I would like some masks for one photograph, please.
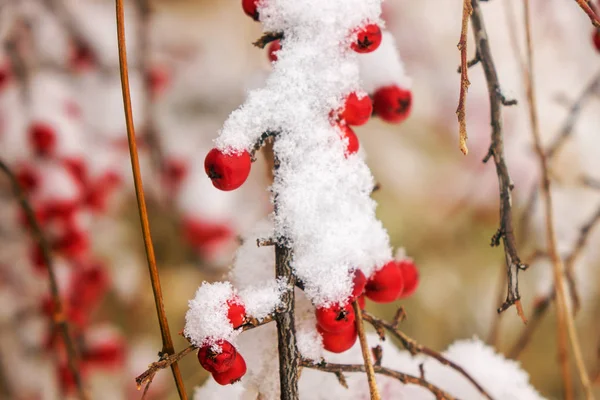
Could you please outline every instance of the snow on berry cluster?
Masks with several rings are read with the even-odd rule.
[[[238,252],[230,278],[239,292],[229,283],[203,283],[192,300],[186,317],[185,336],[200,349],[198,356],[202,364],[220,384],[234,382],[246,374],[246,365],[235,360],[243,357],[236,348],[242,328],[231,319],[232,304],[242,303],[249,317],[260,319],[276,311],[283,290],[296,290],[296,311],[298,347],[304,358],[318,360],[323,356],[323,349],[336,353],[345,352],[355,344],[357,337],[353,300],[364,307],[365,297],[377,302],[387,303],[411,295],[418,285],[418,273],[413,262],[404,257],[393,260],[387,233],[375,216],[375,203],[370,197],[374,184],[370,171],[358,153],[359,141],[351,127],[365,124],[373,113],[390,122],[401,122],[409,115],[411,105],[410,82],[406,76],[390,35],[382,33],[381,0],[340,0],[324,2],[316,0],[242,1],[245,13],[262,22],[265,32],[277,32],[283,37],[271,44],[268,53],[273,63],[273,70],[264,87],[250,92],[247,101],[230,115],[205,161],[205,171],[215,187],[227,192],[241,188],[251,172],[252,153],[268,136],[274,140],[275,176],[271,190],[275,212],[246,237]],[[291,266],[302,290],[286,287],[274,278],[274,253],[272,247],[257,248],[258,239],[270,239],[293,250]],[[370,53],[374,56],[364,62],[366,68],[391,56],[392,65],[369,78],[368,93],[362,87],[359,59]],[[267,372],[277,368],[272,358],[258,363],[253,360],[249,381],[261,381]],[[276,348],[276,341],[262,338]],[[387,42],[378,53],[383,38]]]

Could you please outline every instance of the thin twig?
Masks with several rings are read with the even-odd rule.
[[[370,352],[369,346],[367,341],[363,322],[362,313],[357,301],[353,301],[353,307],[355,314],[355,322],[361,347],[362,354],[370,391],[371,400],[380,400],[381,398],[377,384]]]
[[[541,174],[541,183],[542,195],[545,211],[546,232],[548,252],[553,265],[554,283],[556,294],[557,316],[559,343],[559,354],[562,372],[566,390],[565,395],[566,400],[572,398],[572,388],[567,387],[571,379],[568,361],[568,357],[565,330],[570,341],[579,377],[587,399],[593,399],[593,393],[582,355],[572,315],[568,310],[566,303],[564,268],[562,260],[558,252],[556,241],[556,236],[553,218],[552,197],[550,190],[550,181],[546,155],[542,146],[537,113],[537,105],[535,93],[533,54],[529,0],[524,0],[524,20],[526,35],[527,70],[523,72],[525,79],[531,128],[535,146],[535,150],[539,159]]]
[[[455,398],[438,387],[430,383],[424,379],[379,366],[374,366],[375,373],[388,376],[396,379],[405,384],[413,384],[421,386],[425,388],[435,395],[437,400],[454,400]],[[303,360],[301,365],[304,367],[337,374],[345,372],[365,372],[365,366],[358,364],[338,364],[323,362],[316,364],[310,360]]]
[[[589,0],[575,0],[582,9],[588,16],[595,27],[600,28],[600,20],[594,11],[590,6],[589,4]]]
[[[459,148],[464,155],[468,155],[467,138],[468,138],[466,126],[466,95],[470,84],[468,76],[467,47],[468,22],[473,10],[470,0],[463,0],[463,6],[461,32],[459,42],[457,46],[460,52],[461,60],[460,73],[461,71],[459,102],[456,112],[459,124]]]
[[[266,33],[253,43],[253,45],[259,48],[264,49],[265,46],[270,43],[274,41],[282,39],[284,35],[283,32],[266,32]]]
[[[524,321],[524,317],[520,311],[520,298],[518,280],[518,274],[520,270],[526,269],[526,265],[522,263],[518,255],[513,227],[512,206],[512,193],[513,186],[505,159],[503,127],[502,122],[502,107],[506,102],[501,93],[500,86],[496,69],[491,51],[482,13],[479,4],[479,0],[472,0],[473,11],[471,18],[477,49],[480,56],[487,83],[490,101],[491,123],[492,128],[491,143],[488,153],[483,161],[486,162],[493,157],[498,177],[500,200],[500,227],[492,239],[492,245],[496,246],[503,242],[507,273],[507,298],[497,311],[501,313],[513,305],[517,305],[517,311]]]
[[[515,359],[519,357],[530,341],[532,336],[556,295],[556,291],[553,287],[546,296],[535,301],[529,322],[511,349],[508,353],[509,357]],[[600,206],[592,217],[582,227],[575,245],[565,259],[565,266],[572,271],[573,267],[586,245],[590,234],[594,227],[600,223]],[[574,301],[574,312],[577,305]],[[575,289],[571,286],[571,290]]]
[[[398,329],[396,325],[378,318],[367,312],[363,312],[363,316],[364,320],[372,324],[378,332],[381,332],[384,328],[400,341],[405,348],[413,355],[419,353],[427,355],[435,359],[442,364],[447,366],[453,369],[462,375],[487,399],[493,399],[482,386],[467,372],[460,366],[444,357],[444,356],[434,350],[420,344]]]
[[[122,90],[129,148],[139,213],[147,258],[148,265],[163,344],[162,353],[171,355],[175,353],[173,344],[164,307],[160,282],[150,230],[137,150],[131,103],[125,38],[124,15],[123,0],[116,0],[116,13],[118,44]],[[178,366],[175,361],[171,366],[179,397],[183,400],[187,399],[183,380]]]
[[[53,308],[52,319],[53,323],[60,331],[66,349],[68,366],[75,382],[79,398],[84,400],[89,398],[85,391],[79,368],[78,356],[74,340],[70,332],[70,327],[66,317],[61,299],[57,280],[55,272],[49,244],[43,233],[32,207],[29,202],[16,177],[7,164],[0,160],[0,169],[6,174],[10,181],[15,195],[17,198],[21,207],[25,214],[32,234],[37,244],[41,250],[43,261],[47,268],[49,277],[50,291],[53,303]]]
[[[576,122],[585,103],[597,92],[600,87],[600,72],[599,70],[573,103],[570,108],[566,119],[558,135],[547,148],[546,152],[547,158],[552,158],[554,155],[571,135],[573,131]]]

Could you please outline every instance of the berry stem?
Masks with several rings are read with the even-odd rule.
[[[163,349],[162,353],[170,355],[175,353],[163,301],[161,287],[150,230],[138,156],[133,120],[129,82],[126,47],[125,36],[123,0],[116,0],[116,12],[118,47],[123,98],[129,148],[139,213],[150,276],[163,343]],[[177,363],[172,363],[171,367],[180,399],[187,400],[187,396],[181,374]]]
[[[356,318],[355,320],[363,358],[368,381],[371,398],[371,400],[380,400],[381,398],[375,377],[375,373],[365,332],[362,316],[362,312],[357,301],[353,301],[353,306]]]

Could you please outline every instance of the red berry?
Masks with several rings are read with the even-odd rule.
[[[419,280],[419,274],[418,270],[415,265],[411,260],[403,260],[398,263],[398,266],[401,271],[403,278],[404,283],[402,292],[400,294],[399,298],[405,298],[411,296],[416,290],[418,286]]]
[[[238,353],[229,369],[223,372],[213,372],[212,375],[216,382],[221,385],[225,385],[232,384],[237,382],[245,375],[246,371],[246,364],[244,359],[241,354]]]
[[[403,279],[403,275],[396,261],[390,261],[372,275],[369,279],[365,288],[365,295],[372,300],[379,303],[385,303],[392,302],[397,299],[403,289],[404,284]]]
[[[7,85],[10,81],[11,77],[11,73],[9,65],[5,64],[6,65],[0,65],[0,90],[3,90]]]
[[[54,130],[50,125],[43,123],[33,123],[29,129],[29,137],[30,143],[38,156],[49,156],[53,154],[56,147],[56,134]]]
[[[169,72],[164,66],[160,65],[153,65],[149,70],[146,78],[150,91],[150,95],[155,99],[164,93],[167,89],[170,83],[170,79]]]
[[[125,343],[121,340],[115,339],[113,338],[94,345],[94,346],[85,350],[82,355],[83,359],[92,366],[102,368],[115,368],[124,365],[126,352]]]
[[[366,306],[366,299],[364,294],[358,297],[356,301],[357,301],[360,308],[363,311]]]
[[[337,333],[333,333],[325,331],[317,324],[317,330],[321,336],[323,341],[323,347],[327,350],[334,353],[341,353],[350,349],[355,344],[357,337],[357,332],[355,324],[352,324],[349,328],[343,331]]]
[[[343,124],[338,124],[338,126],[341,131],[341,138],[345,141],[346,147],[345,152],[346,156],[356,153],[359,149],[359,143],[358,138],[354,131],[347,125]]]
[[[76,179],[78,183],[83,187],[87,184],[87,166],[83,158],[74,157],[70,157],[63,160],[63,163],[68,172]]]
[[[212,373],[222,373],[231,369],[234,365],[236,358],[240,357],[232,344],[224,340],[220,340],[215,343],[215,347],[220,348],[220,351],[214,351],[213,345],[207,345],[200,347],[198,354],[198,359],[203,368]]]
[[[365,124],[369,119],[372,113],[373,109],[372,103],[368,95],[363,95],[360,100],[356,92],[352,92],[346,97],[343,110],[340,115],[341,119],[345,120],[346,124],[358,126]]]
[[[89,249],[89,240],[87,234],[76,229],[69,229],[66,233],[59,238],[53,245],[53,249],[70,258],[77,258],[83,256]]]
[[[250,154],[246,151],[238,153],[232,153],[226,154],[217,149],[212,149],[207,155],[205,161],[205,170],[215,187],[224,191],[229,191],[237,189],[245,182],[249,175],[251,167],[251,159]]]
[[[71,68],[76,71],[81,72],[89,70],[93,68],[96,64],[96,60],[92,50],[87,46],[78,44],[74,44],[71,48],[71,53],[69,57],[69,63]]]
[[[259,7],[257,7],[259,0],[242,0],[242,6],[244,11],[248,16],[252,17],[255,21],[259,21],[259,14],[257,8]]]
[[[593,33],[593,42],[595,47],[598,52],[600,52],[600,29],[595,29]]]
[[[269,44],[268,51],[268,56],[270,61],[275,63],[278,59],[277,52],[282,48],[280,40],[275,40]]]
[[[395,85],[378,88],[373,97],[373,105],[374,113],[386,122],[393,123],[399,123],[405,120],[410,115],[412,104],[412,94],[410,90],[403,89]]]
[[[229,320],[232,324],[234,328],[237,328],[245,323],[246,319],[246,312],[245,307],[241,300],[236,296],[235,297],[227,301],[228,311],[227,315]]]
[[[25,165],[20,167],[16,173],[16,178],[22,190],[29,194],[35,191],[39,186],[40,181],[40,177],[37,171],[30,167]]]
[[[354,324],[355,318],[354,310],[351,303],[341,306],[338,304],[325,308],[326,307],[316,308],[315,312],[318,325],[325,331],[336,333],[349,329]]]
[[[166,186],[172,191],[177,191],[183,181],[187,177],[189,170],[188,163],[182,160],[174,158],[166,159],[163,171],[163,181]]]
[[[352,299],[355,299],[362,295],[364,291],[367,281],[367,279],[364,274],[360,269],[358,269],[353,272],[353,282]]]
[[[380,46],[382,39],[382,33],[380,27],[376,24],[369,24],[365,26],[356,30],[356,38],[351,45],[351,47],[355,52],[360,53],[369,53],[374,51]]]
[[[206,255],[219,246],[233,237],[234,233],[230,227],[224,223],[205,221],[193,218],[184,218],[182,225],[184,239],[197,251],[202,255]]]

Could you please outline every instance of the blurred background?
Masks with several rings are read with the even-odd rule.
[[[61,290],[82,356],[82,373],[95,398],[120,399],[141,398],[133,380],[153,362],[162,347],[142,242],[127,146],[118,67],[114,2],[107,0],[5,0],[0,3],[0,156],[22,185],[50,243]],[[440,351],[459,338],[481,337],[508,357],[515,357],[530,375],[533,384],[546,398],[563,398],[557,356],[555,311],[551,305],[524,348],[515,347],[525,328],[513,307],[499,317],[495,311],[506,296],[503,249],[490,247],[490,239],[498,228],[498,183],[493,163],[481,163],[490,145],[489,104],[486,84],[480,65],[468,70],[471,84],[466,101],[470,154],[465,157],[459,152],[456,113],[460,83],[458,41],[460,31],[462,0],[391,0],[384,3],[384,19],[397,44],[413,87],[412,116],[400,125],[390,125],[375,118],[357,131],[365,158],[381,188],[373,195],[379,204],[378,212],[395,248],[404,248],[417,264],[421,273],[420,288],[410,300],[384,306],[368,303],[368,310],[390,319],[401,304],[409,315],[402,328],[419,342]],[[180,335],[188,302],[201,282],[224,279],[238,244],[238,235],[270,212],[268,167],[261,153],[247,184],[237,191],[224,193],[213,188],[203,169],[203,160],[227,115],[243,103],[247,91],[261,86],[272,69],[266,52],[250,44],[261,36],[261,26],[244,14],[238,0],[141,0],[127,2],[126,23],[134,112],[150,218],[166,309],[177,350],[188,344]],[[574,248],[583,228],[600,207],[600,83],[600,52],[594,46],[590,21],[572,0],[532,0],[536,87],[542,135],[548,147],[565,128],[572,132],[550,159],[559,250],[566,258]],[[49,299],[47,268],[4,174],[0,186],[0,399],[55,399],[74,392],[59,338],[51,327],[52,303]],[[520,274],[520,289],[526,317],[552,289],[551,265],[545,257],[544,223],[537,193],[539,175],[530,132],[520,63],[524,56],[522,1],[506,0],[481,3],[503,93],[520,104],[504,108],[505,147],[510,174],[514,182],[513,205],[520,258],[533,261],[529,270]],[[580,303],[575,319],[586,362],[599,396],[600,361],[600,229],[591,229],[586,245],[572,267]],[[192,355],[181,362],[185,384],[190,390],[208,377]],[[169,371],[158,374],[149,393],[150,398],[176,398]],[[569,129],[572,106],[580,105]],[[475,54],[471,36],[468,53]]]

